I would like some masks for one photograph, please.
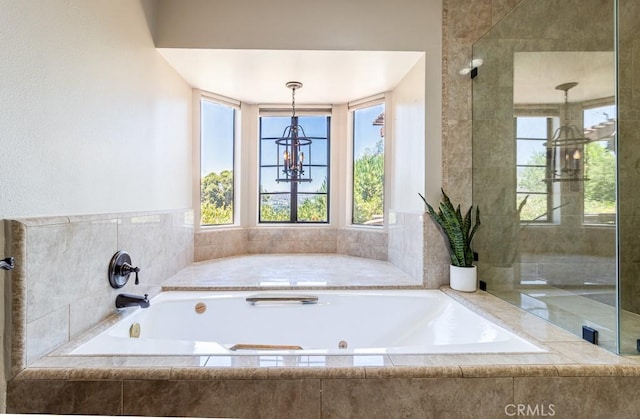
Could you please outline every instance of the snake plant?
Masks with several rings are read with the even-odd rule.
[[[449,246],[449,252],[452,265],[460,267],[469,267],[473,266],[473,252],[471,248],[471,242],[480,225],[480,212],[478,207],[476,207],[475,223],[472,228],[472,214],[473,204],[469,209],[463,219],[459,204],[455,209],[446,193],[441,188],[444,199],[440,204],[437,213],[434,209],[426,200],[422,194],[419,194],[427,207],[429,214],[437,223],[448,238]]]

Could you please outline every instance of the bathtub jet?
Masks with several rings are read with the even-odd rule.
[[[142,308],[147,308],[150,306],[150,302],[148,298],[148,294],[141,296],[130,294],[123,294],[125,293],[117,295],[115,303],[116,308],[134,307],[138,306]]]

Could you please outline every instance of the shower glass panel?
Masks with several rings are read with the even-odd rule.
[[[617,232],[616,172],[619,155],[616,143],[616,129],[619,112],[616,91],[615,0],[524,0],[473,45],[473,58],[484,60],[473,82],[473,201],[481,208],[483,225],[473,243],[479,255],[478,274],[490,292],[581,337],[583,326],[598,330],[598,344],[614,352],[619,350],[617,274],[616,266]],[[640,267],[630,268],[640,275]],[[639,245],[636,260],[640,262]]]
[[[618,145],[618,257],[620,324],[620,353],[639,355],[638,344],[640,337],[640,196],[639,190],[640,180],[640,24],[640,2],[636,0],[617,0],[618,27],[617,48],[618,87],[617,138]]]

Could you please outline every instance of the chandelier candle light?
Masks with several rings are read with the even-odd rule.
[[[305,173],[305,154],[304,150],[307,150],[307,158],[310,158],[310,147],[312,142],[312,138],[307,136],[304,131],[303,127],[298,124],[298,116],[296,115],[295,98],[295,92],[302,87],[302,83],[293,81],[286,83],[285,85],[292,90],[292,109],[291,124],[285,128],[281,137],[275,138],[275,142],[277,145],[278,161],[277,166],[277,182],[311,182],[310,173]],[[282,155],[282,164],[280,164],[280,155]],[[284,149],[281,154],[281,148]]]
[[[583,177],[582,170],[584,164],[581,164],[584,152],[583,146],[591,141],[584,136],[579,128],[575,125],[570,124],[569,110],[568,105],[568,91],[577,85],[577,82],[568,82],[555,87],[556,90],[564,91],[564,120],[562,124],[554,133],[550,141],[545,144],[548,151],[548,159],[551,160],[545,181],[550,182],[577,181],[583,181],[588,180]]]

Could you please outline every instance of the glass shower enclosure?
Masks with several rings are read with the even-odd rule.
[[[640,169],[640,67],[640,22],[640,4],[635,0],[524,0],[473,45],[473,59],[482,59],[482,64],[473,80],[473,201],[481,208],[483,225],[475,239],[474,246],[479,255],[478,276],[488,291],[591,341],[597,333],[597,344],[617,353],[638,354],[637,343],[640,338],[640,236],[637,225],[640,221]]]

